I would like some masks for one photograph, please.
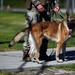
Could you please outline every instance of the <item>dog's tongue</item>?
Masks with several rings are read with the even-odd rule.
[[[69,29],[68,34],[71,35],[72,31],[72,29]]]

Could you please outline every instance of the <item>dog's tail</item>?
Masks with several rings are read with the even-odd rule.
[[[20,40],[24,35],[27,30],[28,29],[25,29],[21,31],[15,35],[11,41],[10,40],[9,47],[11,47],[12,46]]]

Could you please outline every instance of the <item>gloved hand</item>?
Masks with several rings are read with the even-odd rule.
[[[53,10],[56,12],[58,12],[60,8],[58,7],[60,6],[56,6]]]
[[[39,12],[43,12],[45,9],[40,3],[37,7],[37,8]]]

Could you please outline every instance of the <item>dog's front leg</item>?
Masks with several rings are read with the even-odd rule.
[[[57,62],[63,62],[63,60],[59,59],[60,50],[61,48],[63,43],[59,42],[57,43],[56,54],[56,58]]]
[[[38,53],[37,48],[34,52],[34,56],[37,62],[39,62],[38,55]]]
[[[69,35],[66,39],[64,43],[63,42],[62,51],[62,57],[63,61],[67,61],[67,59],[65,59],[66,50],[66,46],[68,41],[71,37],[71,35]]]
[[[63,61],[66,61],[68,59],[65,59],[66,47],[67,42],[64,42],[62,48],[62,57]]]

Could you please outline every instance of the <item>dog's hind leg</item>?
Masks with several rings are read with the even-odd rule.
[[[42,39],[41,38],[40,43],[38,40],[37,45],[37,47],[35,51],[34,52],[34,56],[36,60],[39,64],[43,63],[45,61],[40,61],[39,58],[39,54],[38,56],[39,49],[41,45],[42,41],[41,43]]]
[[[62,59],[63,61],[67,61],[67,59],[65,59],[66,48],[67,42],[64,42],[62,48]]]
[[[33,61],[34,62],[35,61],[34,58],[34,52],[36,48],[35,42],[31,33],[30,31],[29,38],[30,49],[29,52],[29,56],[32,62]]]
[[[29,34],[29,44],[30,44],[30,51],[29,51],[29,56],[32,62],[35,62],[36,61],[39,62],[39,59],[38,59],[38,50],[40,46],[39,41],[38,40],[36,40],[37,38],[36,36],[34,36],[31,33]],[[34,39],[35,38],[35,39]],[[36,40],[36,41],[35,41]],[[37,45],[36,45],[37,44]]]
[[[36,47],[36,48],[34,52],[34,56],[37,62],[39,63],[43,63],[45,61],[40,61],[38,55],[39,49],[42,43],[42,37],[41,33],[37,33],[35,31],[33,35]],[[36,36],[36,34],[37,34],[37,35]]]

